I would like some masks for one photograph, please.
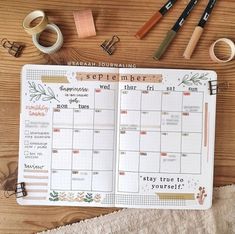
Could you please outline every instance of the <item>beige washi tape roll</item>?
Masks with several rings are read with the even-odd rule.
[[[235,56],[235,45],[233,41],[227,38],[220,38],[211,45],[209,51],[210,56],[213,61],[219,63],[225,63],[231,61]],[[215,46],[219,43],[223,43],[229,46],[230,48],[230,57],[227,59],[222,59],[218,57],[215,53]]]
[[[42,32],[46,27],[48,23],[48,19],[44,12],[40,10],[36,10],[30,13],[24,18],[23,23],[23,27],[26,32],[31,35],[33,35]],[[40,16],[42,19],[40,21],[36,26],[32,27],[30,25],[35,19],[39,18]]]
[[[48,29],[52,31],[56,32],[57,36],[57,40],[56,41],[52,46],[48,47],[47,47],[40,45],[39,40],[39,38],[41,34],[42,33],[34,34],[32,37],[33,42],[36,47],[37,48],[42,52],[47,54],[51,54],[56,52],[62,47],[63,43],[63,36],[58,26],[54,24],[48,24],[45,29],[46,30]]]

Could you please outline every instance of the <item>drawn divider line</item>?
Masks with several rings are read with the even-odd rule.
[[[48,183],[32,182],[28,182],[28,184],[26,181],[25,185],[28,186],[48,186]]]
[[[46,189],[27,189],[27,193],[46,193],[49,191]]]
[[[35,173],[47,173],[50,171],[46,170],[34,170],[28,169],[24,169],[24,172]]]
[[[92,129],[97,130],[112,130],[114,129],[114,125],[110,124],[111,125],[107,124],[95,124],[93,125],[89,125],[91,126],[85,125],[74,125],[73,129],[75,130],[79,129],[77,130],[94,130]]]
[[[48,198],[46,197],[37,197],[29,196],[25,196],[27,197],[22,197],[22,199],[27,200],[45,200]]]
[[[57,123],[54,122],[53,124],[54,128],[59,128],[63,129],[65,127],[59,127],[60,126],[70,126],[72,129],[73,125],[75,127],[80,127],[82,126],[83,128],[93,126],[93,125],[93,124],[85,123],[77,124],[72,125],[74,124],[64,123],[60,122],[62,123],[57,122]],[[114,124],[98,124],[96,123],[94,124],[95,126],[106,126],[111,127],[109,126],[114,126]],[[54,126],[59,126],[57,127]]]
[[[148,128],[153,129],[160,129],[160,126],[148,125],[141,125],[141,129],[147,128],[146,129]],[[138,127],[138,129],[140,125],[136,125],[134,126],[130,125],[120,124],[120,128],[131,128]]]
[[[210,148],[209,141],[209,133],[210,129],[209,122],[210,116],[210,112],[208,112],[208,126],[207,137],[206,135],[208,144],[207,151],[207,163],[209,160],[209,152]]]
[[[205,116],[204,123],[205,121],[204,136],[204,147],[207,147],[208,139],[208,103],[205,103]]]
[[[29,179],[48,179],[48,176],[40,176],[28,175],[24,175],[24,178]]]

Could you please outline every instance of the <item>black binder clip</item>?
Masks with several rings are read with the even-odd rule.
[[[8,41],[5,37],[3,40],[2,38],[1,44],[3,48],[7,49],[9,54],[15,57],[19,57],[21,55],[22,51],[23,50],[25,46],[23,44],[16,42],[12,42]]]
[[[23,182],[19,183],[18,182],[15,186],[15,187],[14,191],[5,191],[4,195],[5,195],[6,198],[8,198],[12,196],[13,195],[15,195],[17,199],[18,198],[19,198],[27,196],[27,192],[25,188],[25,183]]]
[[[101,45],[101,46],[105,52],[106,51],[109,55],[112,55],[113,53],[116,49],[115,44],[119,42],[120,40],[120,38],[118,36],[114,35],[111,40],[105,40]]]
[[[222,91],[227,90],[229,87],[230,86],[229,82],[224,82],[218,83],[218,81],[216,80],[212,80],[214,81],[209,81],[209,85],[210,95],[215,95]]]

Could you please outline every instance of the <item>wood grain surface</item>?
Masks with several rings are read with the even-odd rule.
[[[0,0],[0,27],[1,39],[6,37],[11,41],[25,42],[26,47],[21,58],[15,58],[8,54],[4,48],[0,47],[0,180],[2,185],[1,189],[12,188],[14,183],[18,158],[18,151],[20,96],[20,75],[22,64],[67,64],[67,62],[82,62],[134,64],[138,67],[171,68],[212,69],[218,73],[219,81],[230,81],[230,89],[218,95],[217,110],[214,186],[218,186],[235,183],[235,68],[234,60],[226,64],[216,64],[210,60],[208,50],[211,43],[220,37],[227,37],[235,41],[235,24],[234,20],[235,10],[235,1],[228,0],[218,1],[198,46],[191,60],[184,60],[182,55],[189,39],[208,1],[201,0],[190,15],[173,43],[161,61],[157,62],[152,59],[153,53],[167,32],[181,13],[188,1],[184,0],[178,0],[174,7],[148,35],[144,40],[137,40],[134,36],[139,27],[157,10],[164,4],[167,0],[115,0],[111,1],[105,0],[72,0],[68,1],[50,0],[40,0],[34,1],[28,0],[20,1],[14,0],[8,1]],[[57,227],[61,225],[71,223],[111,212],[116,209],[96,208],[62,207],[41,207],[19,206],[16,202],[14,197],[7,199],[3,197],[3,191],[0,195],[0,233],[31,233]],[[22,21],[27,13],[36,9],[41,9],[46,12],[50,20],[60,27],[64,36],[64,46],[56,55],[46,56],[39,52],[33,45],[30,37],[22,28]],[[73,18],[72,11],[92,8],[98,36],[86,39],[78,39]],[[105,39],[109,39],[114,34],[118,35],[121,39],[114,56],[109,56],[101,50],[100,45]],[[47,44],[56,37],[46,32],[42,37],[42,43]]]

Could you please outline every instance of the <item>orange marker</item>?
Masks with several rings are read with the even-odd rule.
[[[165,5],[150,18],[139,30],[136,34],[135,37],[139,39],[142,39],[152,28],[170,9],[174,4],[177,0],[169,0]]]

